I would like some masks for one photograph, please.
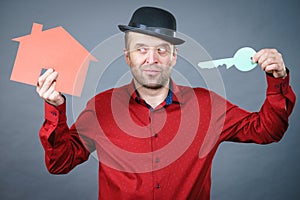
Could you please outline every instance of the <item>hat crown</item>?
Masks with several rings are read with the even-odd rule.
[[[184,43],[185,41],[181,39],[176,37],[176,20],[174,16],[169,12],[165,10],[159,8],[151,7],[141,7],[136,10],[133,14],[128,25],[118,25],[119,29],[123,32],[131,31],[148,35],[156,37],[171,43],[171,44],[178,45]]]
[[[165,10],[159,8],[151,7],[141,7],[135,11],[128,25],[128,26],[137,27],[143,26],[152,27],[156,27],[168,29],[175,31],[176,31],[176,20],[174,16],[169,12]]]

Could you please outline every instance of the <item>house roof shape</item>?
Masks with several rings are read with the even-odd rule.
[[[61,26],[42,31],[44,25],[36,23],[33,23],[31,34],[12,39],[14,41],[20,42],[12,73],[10,79],[16,81],[32,85],[36,85],[38,79],[41,73],[42,69],[54,68],[59,74],[56,89],[61,92],[76,96],[80,96],[83,88],[90,61],[98,61],[95,57],[90,54],[78,41]]]

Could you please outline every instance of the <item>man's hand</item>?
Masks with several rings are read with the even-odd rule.
[[[57,106],[63,104],[65,100],[63,96],[59,92],[55,90],[56,82],[56,80],[58,76],[58,72],[57,72],[52,69],[48,69],[44,74],[39,77],[36,90],[40,97],[44,99],[47,102],[55,106]]]
[[[253,56],[252,60],[255,64],[257,62],[265,72],[273,74],[274,77],[277,78],[285,78],[287,75],[286,68],[281,54],[275,49],[263,49],[259,51]]]

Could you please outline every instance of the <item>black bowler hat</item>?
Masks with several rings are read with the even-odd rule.
[[[184,43],[185,41],[179,38],[175,38],[176,30],[176,20],[174,16],[169,12],[165,10],[159,8],[151,7],[141,7],[135,11],[128,25],[118,25],[119,29],[124,32],[127,31],[131,31],[141,33],[148,35],[154,36],[169,42],[172,44],[177,45]]]

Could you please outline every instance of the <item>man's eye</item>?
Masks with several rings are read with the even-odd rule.
[[[138,48],[137,51],[141,53],[146,53],[147,52],[147,48],[141,47],[142,48]]]
[[[163,47],[160,47],[157,49],[158,53],[163,54],[167,53],[167,49]]]

